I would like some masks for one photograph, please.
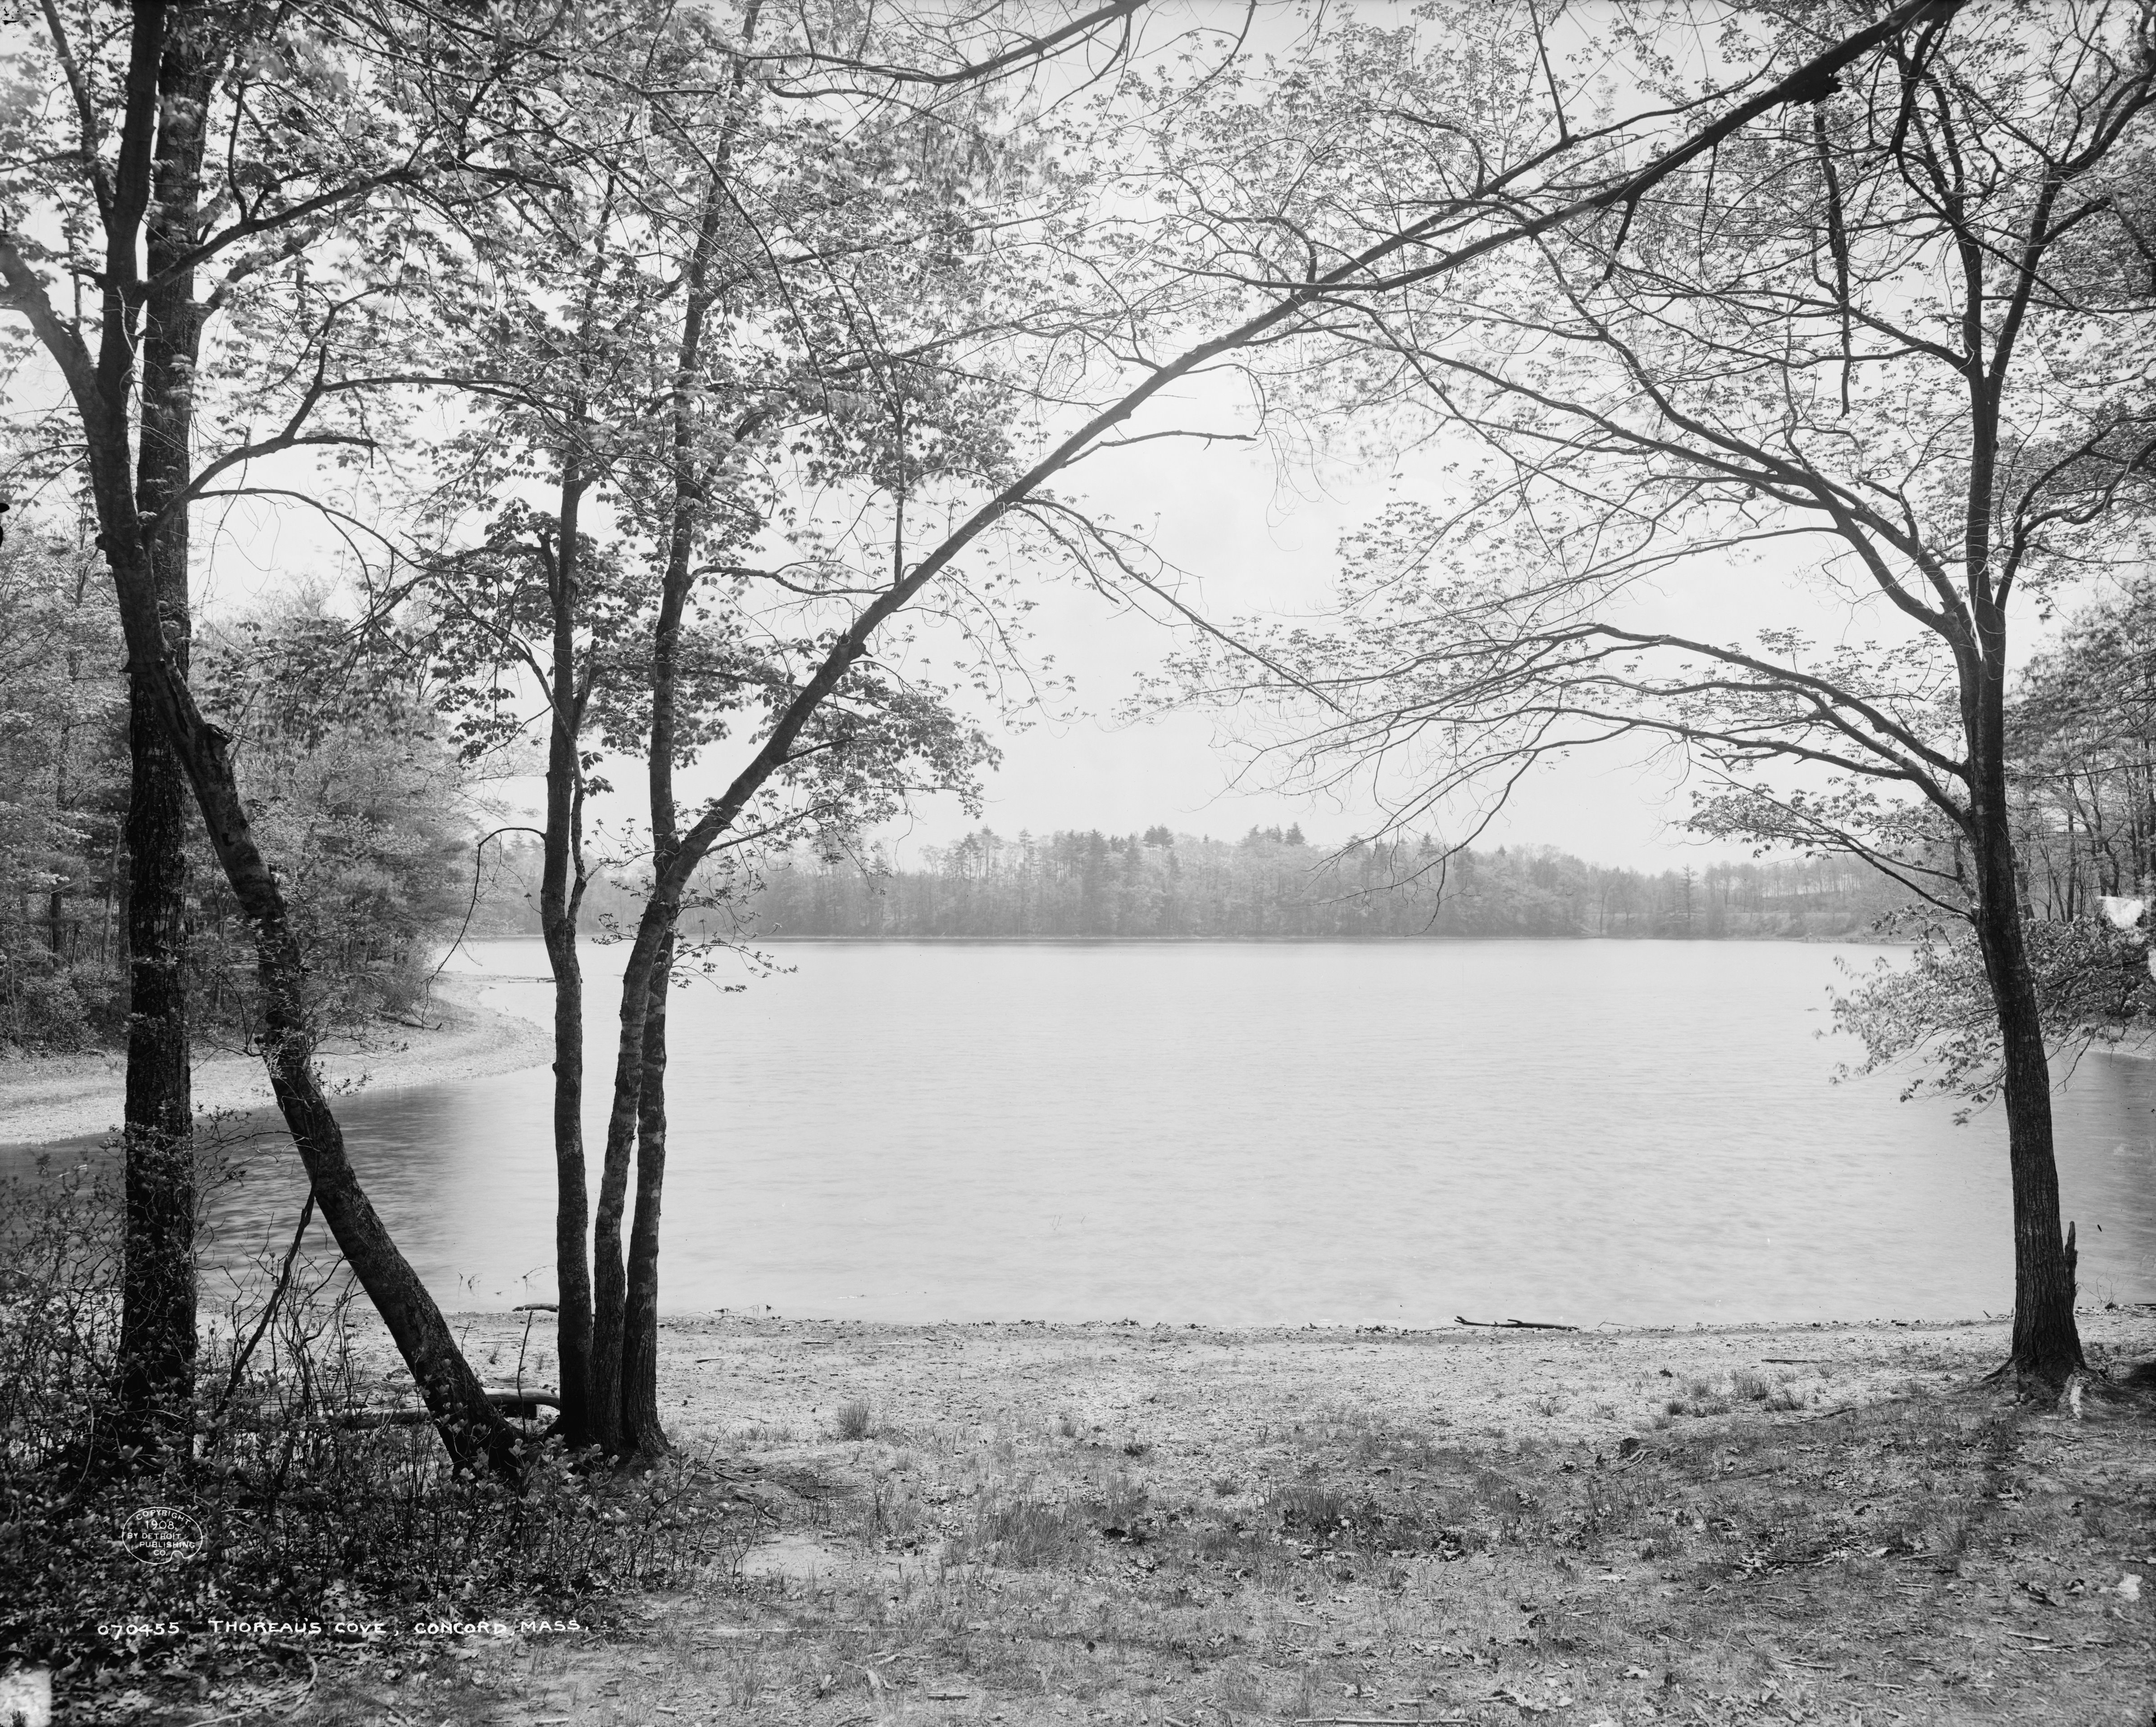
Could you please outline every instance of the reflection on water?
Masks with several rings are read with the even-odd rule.
[[[1836,949],[1773,943],[1445,943],[1356,945],[803,945],[778,950],[794,971],[728,995],[701,983],[675,997],[662,1299],[672,1311],[768,1305],[784,1314],[899,1319],[1124,1318],[1230,1323],[1440,1323],[1457,1314],[1580,1322],[1971,1315],[2011,1304],[2005,1124],[1994,1111],[1958,1130],[1944,1103],[1897,1104],[1893,1081],[1829,1084],[1840,1048],[1820,1039]],[[446,1307],[552,1299],[550,1075],[543,1070],[353,1102],[342,1112],[377,1207]],[[2086,1297],[2156,1299],[2156,1063],[2089,1058],[2058,1104],[2066,1214],[2079,1220]],[[290,1153],[264,1156],[218,1205],[227,1250],[283,1238],[302,1192]],[[543,951],[536,942],[480,945],[493,1007],[544,1017]],[[593,976],[591,1070],[611,1072],[607,983]],[[604,1099],[588,1111],[595,1177]],[[595,975],[618,963],[619,948],[589,956]]]

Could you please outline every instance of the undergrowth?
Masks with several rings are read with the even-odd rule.
[[[739,1565],[758,1514],[690,1457],[632,1475],[576,1467],[555,1441],[534,1437],[521,1486],[455,1474],[400,1373],[382,1371],[360,1341],[355,1289],[334,1252],[265,1263],[219,1324],[207,1325],[191,1404],[162,1412],[163,1443],[131,1448],[115,1443],[121,1219],[108,1186],[82,1169],[11,1194],[8,1269],[0,1286],[0,1647],[67,1671],[187,1657],[210,1620],[266,1622],[252,1634],[271,1644],[301,1624],[375,1626],[389,1640],[428,1618],[525,1615],[593,1623],[624,1591],[670,1586]]]

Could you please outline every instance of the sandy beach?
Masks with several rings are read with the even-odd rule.
[[[546,1642],[477,1639],[439,1659],[425,1648],[359,1663],[325,1684],[311,1721],[622,1726],[677,1719],[798,1727],[1050,1722],[1081,1727],[1214,1727],[1270,1720],[1614,1727],[1661,1722],[1848,1727],[2146,1722],[2156,1616],[2156,1521],[2145,1402],[2099,1381],[2070,1407],[2023,1404],[1989,1373],[2008,1346],[2004,1323],[1823,1325],[1583,1332],[1317,1328],[1240,1331],[1129,1325],[880,1325],[719,1313],[662,1323],[660,1402],[686,1473],[752,1514],[726,1564],[699,1588],[634,1601],[599,1634]],[[470,1314],[452,1321],[490,1382],[552,1383],[551,1325],[544,1314]],[[2097,1307],[2081,1317],[2092,1365],[2115,1373],[2156,1350],[2156,1312]]]
[[[1203,1493],[1221,1469],[1288,1467],[1296,1448],[1284,1437],[1310,1422],[1373,1419],[1468,1443],[1583,1448],[1607,1453],[1682,1422],[1749,1410],[1788,1422],[1970,1383],[2005,1356],[2007,1321],[1790,1325],[1587,1330],[1310,1327],[1238,1330],[1122,1323],[880,1324],[726,1313],[664,1317],[660,1326],[660,1394],[670,1434],[693,1448],[813,1455],[830,1438],[840,1406],[861,1400],[878,1430],[963,1446],[1076,1438],[1111,1455],[1144,1453],[1146,1469],[1176,1494]],[[523,1354],[523,1384],[553,1384],[551,1318],[499,1313],[458,1314],[451,1320],[490,1385]],[[2092,1366],[2156,1356],[2156,1309],[2084,1311],[2080,1321]],[[1672,1417],[1672,1398],[1703,1407]]]
[[[552,1033],[530,1021],[482,1006],[480,987],[468,979],[444,976],[437,982],[423,1024],[381,1021],[366,1038],[331,1039],[318,1057],[325,1080],[334,1089],[362,1089],[371,1094],[402,1090],[544,1066],[552,1058]],[[0,1150],[104,1135],[116,1130],[122,1115],[125,1058],[116,1051],[0,1062]],[[275,1099],[260,1058],[243,1053],[198,1052],[192,1077],[197,1111],[249,1113],[271,1109]]]

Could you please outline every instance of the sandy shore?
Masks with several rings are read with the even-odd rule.
[[[595,1638],[465,1648],[421,1678],[378,1666],[334,1681],[316,1720],[623,1727],[672,1719],[782,1727],[1217,1726],[1271,1720],[1620,1727],[1681,1721],[1712,1727],[1956,1727],[2145,1722],[2156,1642],[2156,1473],[2145,1400],[2091,1391],[2086,1410],[2024,1406],[1986,1375],[2007,1350],[2005,1323],[1728,1325],[1649,1331],[1224,1330],[1125,1325],[880,1325],[721,1314],[663,1322],[659,1405],[693,1477],[752,1515],[704,1586],[652,1598]],[[552,1325],[544,1314],[473,1314],[452,1322],[490,1381],[552,1383]],[[2091,1361],[2112,1367],[2156,1349],[2156,1310],[2096,1309],[2081,1315]]]
[[[318,1058],[326,1081],[334,1089],[362,1088],[369,1094],[397,1091],[544,1066],[552,1058],[552,1033],[535,1022],[480,1005],[480,988],[470,980],[445,976],[438,982],[424,1026],[383,1022],[365,1039],[335,1039]],[[0,1150],[101,1135],[116,1129],[123,1110],[125,1058],[116,1052],[0,1062]],[[257,1056],[222,1053],[198,1054],[193,1073],[193,1095],[198,1111],[250,1113],[270,1109],[274,1100],[264,1065]]]
[[[1317,1328],[1236,1330],[1128,1324],[880,1324],[718,1314],[662,1319],[659,1391],[670,1433],[696,1448],[814,1452],[830,1438],[840,1405],[865,1401],[879,1430],[978,1443],[1065,1432],[1136,1456],[1190,1493],[1224,1468],[1245,1468],[1310,1421],[1371,1414],[1474,1444],[1577,1446],[1613,1453],[1628,1438],[1670,1427],[1671,1399],[1697,1401],[1702,1414],[1754,1407],[1794,1421],[1902,1394],[1969,1384],[2007,1354],[2007,1322],[1811,1324],[1586,1331]],[[459,1314],[452,1321],[490,1384],[554,1384],[552,1317],[500,1313]],[[2156,1356],[2156,1309],[2085,1309],[2079,1320],[2092,1366]]]

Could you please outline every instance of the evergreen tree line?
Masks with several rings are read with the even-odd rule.
[[[695,934],[761,940],[1319,940],[1457,938],[1860,939],[1904,899],[1897,887],[1861,863],[1839,857],[1716,863],[1650,871],[1599,866],[1547,845],[1463,850],[1446,859],[1435,839],[1422,836],[1336,848],[1310,842],[1297,828],[1255,828],[1233,842],[1154,828],[1126,836],[1081,829],[1004,838],[986,826],[947,846],[923,848],[919,862],[896,868],[880,847],[857,856],[798,848],[771,859],[751,882],[706,897],[683,920]],[[512,849],[493,870],[474,930],[495,935],[536,932],[536,848]],[[597,922],[634,897],[603,874],[593,876],[588,899]]]
[[[754,932],[763,937],[1280,939],[1846,937],[1861,934],[1899,900],[1892,885],[1860,863],[1835,858],[1710,864],[1652,872],[1599,866],[1546,845],[1464,850],[1446,859],[1435,839],[1416,836],[1336,848],[1311,843],[1297,828],[1253,828],[1239,841],[1175,833],[1158,826],[1128,836],[1077,830],[1005,839],[985,827],[947,847],[925,848],[918,865],[888,869],[796,853],[767,871],[752,901]]]

